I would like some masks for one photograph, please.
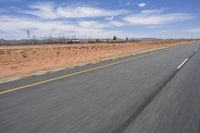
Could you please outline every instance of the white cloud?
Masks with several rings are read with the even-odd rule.
[[[138,13],[134,13],[130,11],[121,9],[117,10],[110,10],[102,8],[91,7],[87,6],[76,6],[56,5],[53,3],[38,3],[31,6],[26,11],[22,12],[23,9],[16,10],[18,15],[10,15],[6,12],[0,10],[0,22],[1,25],[0,38],[4,38],[8,39],[12,38],[16,39],[25,38],[26,36],[26,30],[30,29],[32,36],[38,36],[42,37],[50,35],[50,34],[56,36],[60,35],[67,36],[74,36],[72,35],[81,36],[98,37],[102,38],[111,37],[114,35],[121,37],[126,36],[130,33],[132,35],[127,28],[122,27],[125,26],[132,28],[136,25],[142,25],[145,29],[163,27],[163,24],[167,24],[175,22],[189,20],[194,16],[186,13],[167,13],[163,10],[143,10]],[[198,29],[190,31],[196,32],[199,31]],[[8,14],[6,15],[1,15],[2,14]],[[127,34],[125,32],[126,30]]]
[[[163,10],[159,10],[153,9],[155,10],[142,10],[141,13],[144,14],[148,15],[149,14],[159,14],[165,11]]]
[[[55,29],[58,30],[70,30],[74,28],[74,25],[72,25],[66,22],[58,21],[45,21],[32,19],[28,19],[19,17],[3,16],[0,16],[0,22],[2,27],[1,29],[5,31],[17,30],[30,29],[39,29],[48,31],[51,30]]]
[[[112,26],[110,23],[104,23],[96,21],[79,21],[75,23],[57,20],[52,21],[48,20],[40,20],[15,17],[5,16],[0,15],[1,31],[3,32],[0,34],[0,38],[15,39],[26,38],[26,30],[30,28],[31,34],[31,36],[35,36],[40,37],[49,36],[50,34],[56,36],[60,35],[67,36],[74,36],[72,35],[80,36],[97,37],[102,38],[107,37],[111,37],[114,35],[122,36],[125,34],[120,31],[115,30],[111,31],[108,28]]]
[[[79,26],[83,28],[87,28],[100,29],[107,28],[111,26],[107,23],[108,24],[97,22],[99,21],[79,21]]]
[[[137,4],[139,8],[140,6],[142,8],[146,6],[146,3],[139,3]]]
[[[109,21],[110,21],[114,20],[114,16],[110,16],[112,17],[106,17],[105,19]]]
[[[111,24],[113,26],[118,26],[116,27],[123,26],[127,25],[127,23],[122,21],[121,21],[110,21],[109,24]]]
[[[161,10],[143,10],[145,11],[141,11],[141,13],[131,15],[124,17],[124,20],[130,24],[135,25],[158,25],[171,23],[175,22],[188,20],[192,18],[193,18],[193,16],[189,14],[185,13],[163,13],[163,11]]]
[[[56,13],[55,8],[53,4],[54,3],[37,3],[39,4],[32,5],[30,6],[31,10],[22,11],[24,12],[22,13],[30,14],[41,18],[48,19],[54,19],[59,17]]]
[[[157,25],[151,25],[149,26],[146,27],[152,29],[158,28],[161,28],[163,26]]]
[[[59,7],[57,10],[58,15],[62,16],[60,17],[72,18],[89,17],[94,17],[111,16],[116,16],[122,14],[126,12],[125,10],[109,10],[97,8],[89,7],[74,7],[76,8],[70,7]]]
[[[117,10],[109,10],[101,8],[98,8],[86,6],[75,6],[77,7],[71,6],[56,6],[52,3],[38,3],[29,7],[31,8],[24,13],[29,14],[42,18],[47,19],[65,18],[77,18],[94,17],[104,17],[115,16],[127,13],[129,11],[121,9]]]
[[[193,28],[186,31],[193,33],[200,33],[200,27],[196,27],[198,28]]]

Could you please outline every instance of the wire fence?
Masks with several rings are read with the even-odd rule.
[[[0,44],[3,45],[11,44],[15,45],[20,44],[72,44],[89,43],[114,43],[112,42],[117,43],[121,43],[131,41],[140,41],[135,39],[128,40],[127,38],[125,39],[116,38],[116,40],[111,39],[107,38],[106,39],[102,39],[94,38],[96,39],[89,38],[85,39],[73,37],[69,38],[70,37],[30,37],[32,38],[17,40],[6,40],[0,39]]]
[[[15,40],[8,40],[0,39],[0,45],[29,45],[34,44],[43,45],[54,44],[77,44],[84,43],[88,44],[93,43],[117,43],[134,42],[146,41],[148,40],[155,41],[169,40],[178,41],[187,40],[185,41],[192,40],[200,40],[198,39],[157,39],[153,38],[145,39],[130,39],[126,38],[124,39],[116,38],[116,40],[110,39],[93,39],[89,38],[87,39],[83,39],[74,37],[68,38],[70,37],[53,37],[49,36],[51,37],[32,37],[27,39]]]

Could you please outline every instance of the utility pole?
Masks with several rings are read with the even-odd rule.
[[[28,28],[26,32],[27,32],[27,38],[30,39],[30,32]]]
[[[30,42],[30,32],[28,28],[26,32],[27,34],[27,38],[29,44]]]

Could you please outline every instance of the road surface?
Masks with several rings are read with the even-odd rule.
[[[200,131],[200,41],[190,45],[178,46],[156,51],[135,56],[131,56],[113,60],[111,60],[89,65],[47,74],[39,76],[34,76],[11,82],[0,84],[0,133],[199,133]]]

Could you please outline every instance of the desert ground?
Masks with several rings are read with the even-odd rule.
[[[58,44],[46,45],[30,45],[0,46],[0,78],[1,80],[9,78],[15,76],[25,75],[40,71],[46,71],[59,68],[68,68],[79,65],[94,62],[101,60],[123,56],[132,55],[145,52],[150,50],[154,50],[162,48],[175,46],[179,45],[188,44],[188,41],[174,40],[166,40],[162,41],[143,41],[139,42],[119,43],[113,44],[115,43],[105,43],[85,44],[63,45]]]

